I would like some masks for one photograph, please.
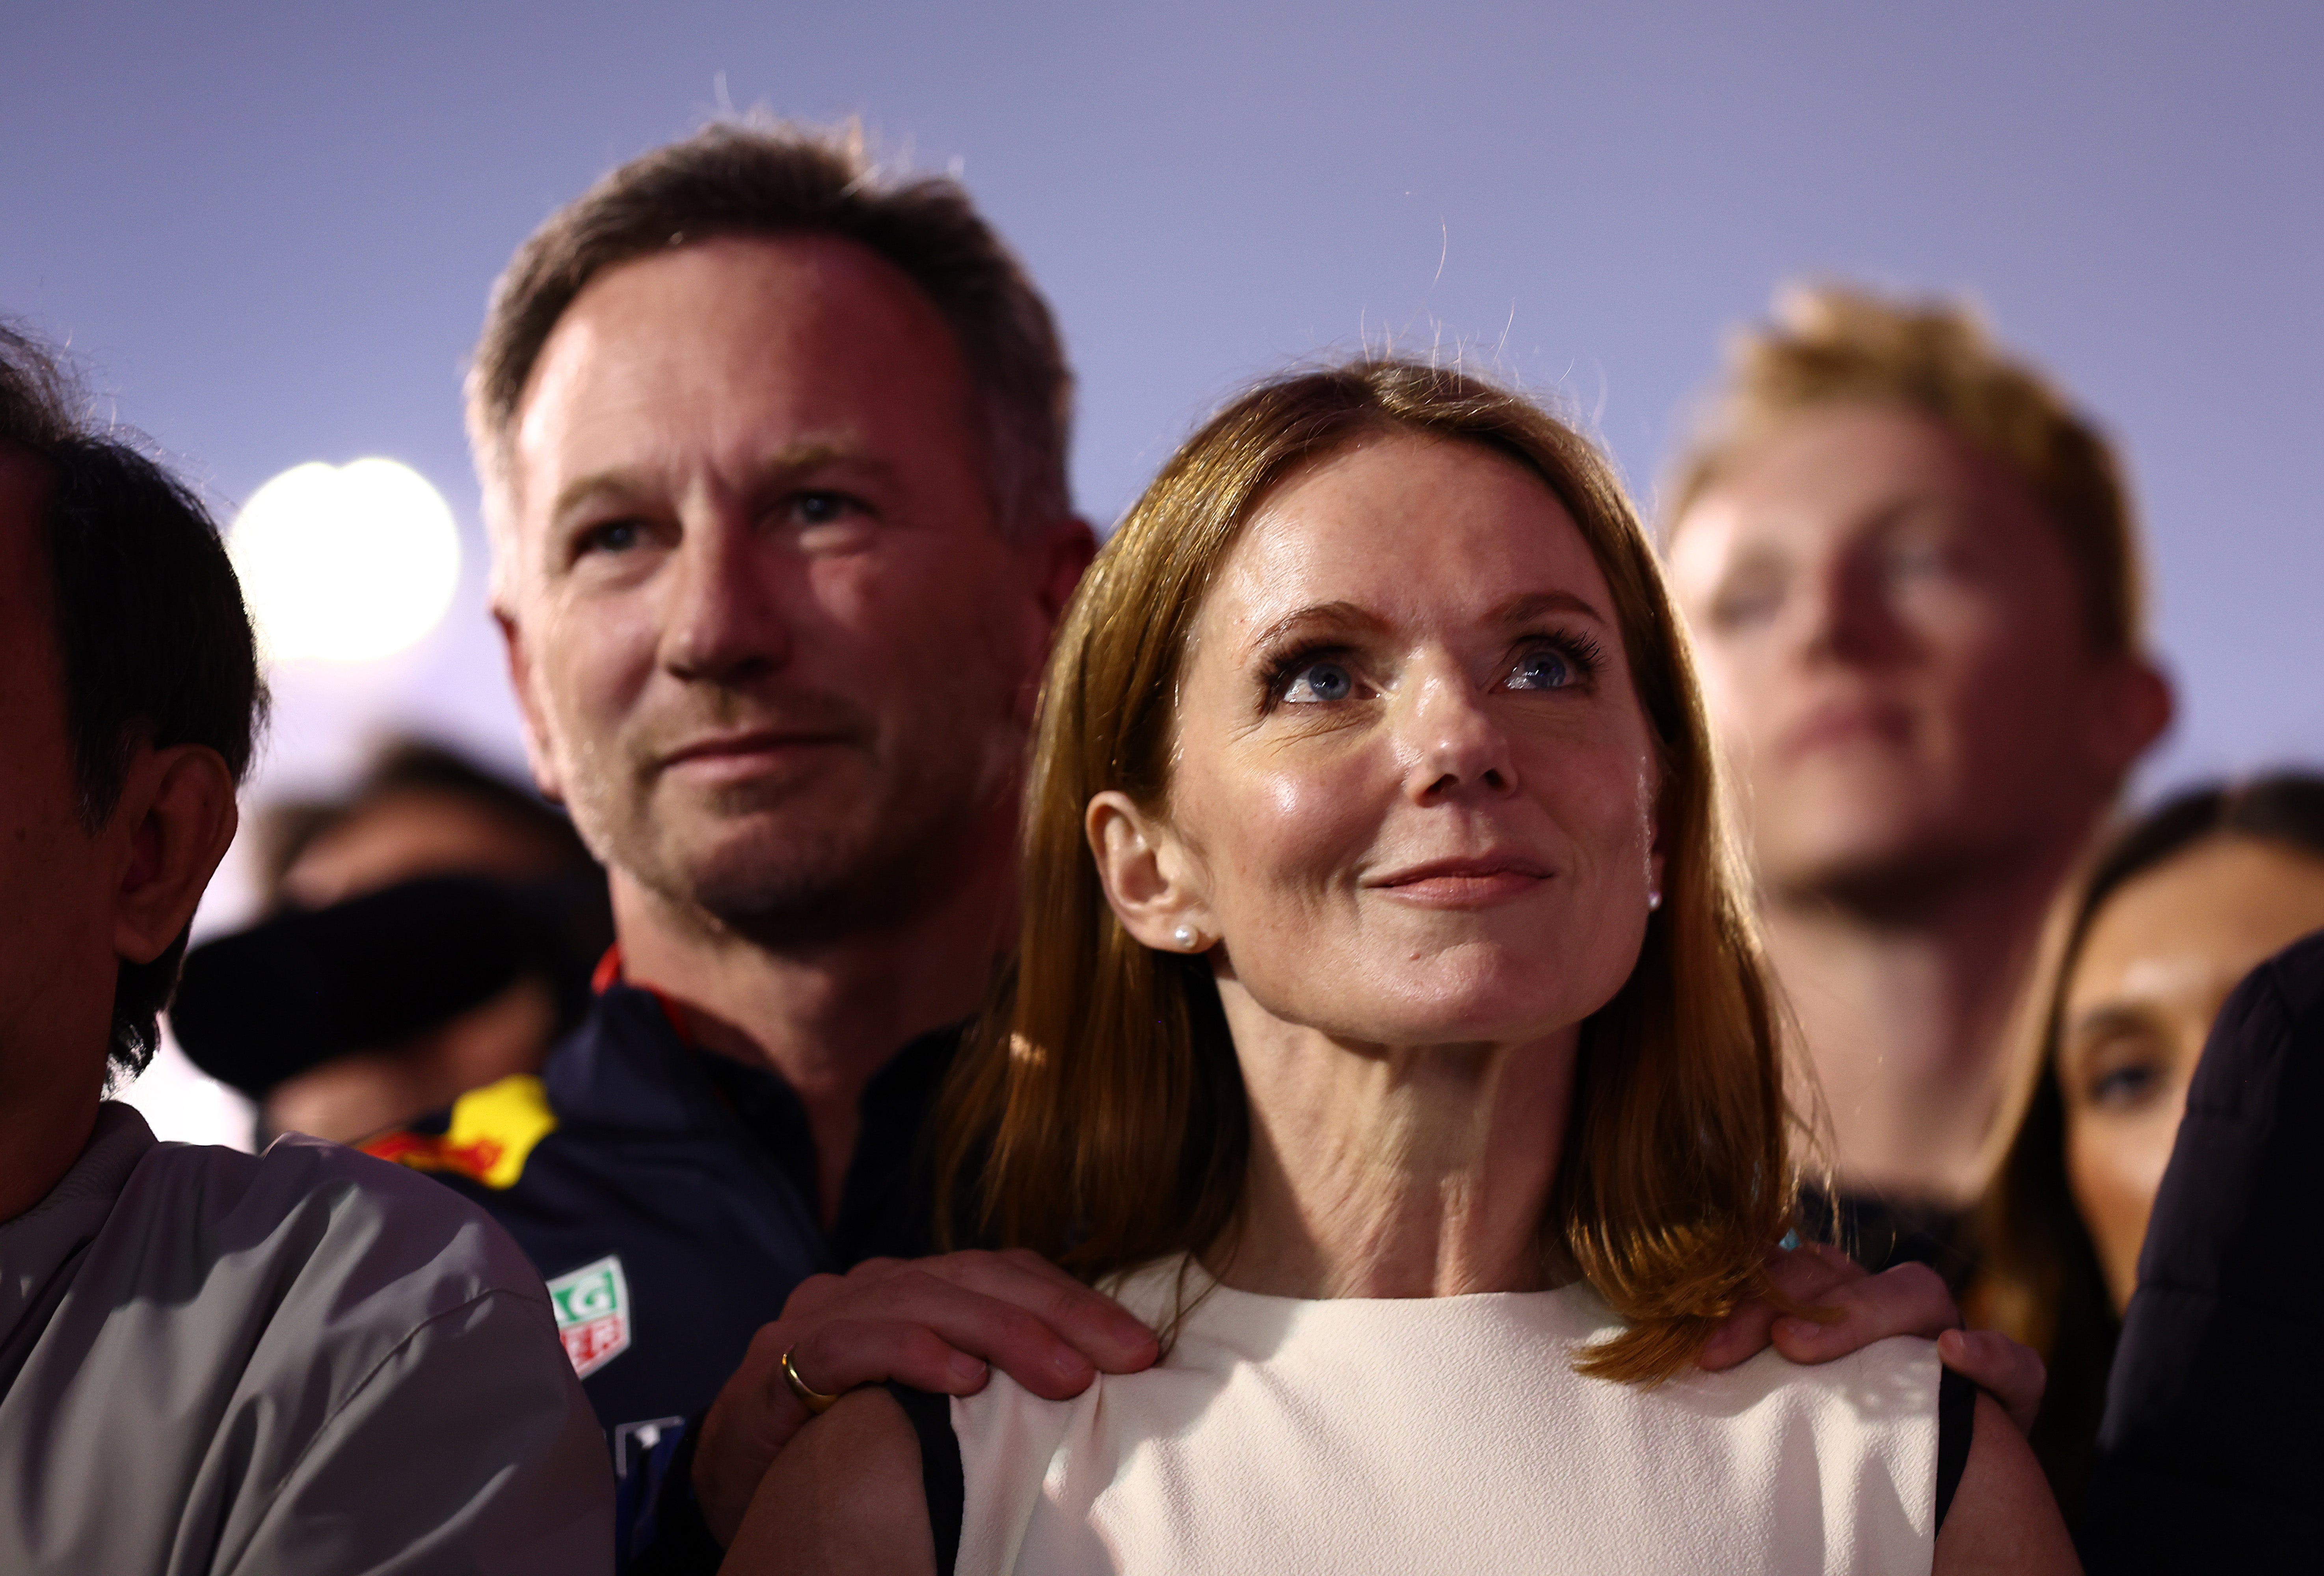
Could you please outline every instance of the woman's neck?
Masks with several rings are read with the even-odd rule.
[[[1210,1267],[1224,1284],[1245,1291],[1305,1298],[1414,1297],[1539,1289],[1551,1283],[1540,1227],[1561,1152],[1571,1101],[1578,1030],[1529,1044],[1406,1046],[1354,1046],[1272,1018],[1231,986],[1222,989],[1250,1108],[1251,1157],[1240,1225]]]

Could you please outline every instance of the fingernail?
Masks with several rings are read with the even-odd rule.
[[[968,1354],[955,1351],[949,1360],[949,1369],[954,1380],[966,1385],[979,1385],[985,1378],[987,1373],[986,1365],[981,1360]]]
[[[1053,1369],[1063,1378],[1076,1380],[1093,1376],[1094,1371],[1087,1360],[1077,1350],[1068,1348],[1053,1358]]]

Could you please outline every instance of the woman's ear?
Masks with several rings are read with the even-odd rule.
[[[1085,833],[1107,900],[1126,930],[1141,944],[1158,952],[1204,953],[1221,939],[1189,857],[1167,826],[1122,793],[1108,790],[1093,797],[1085,814]]]
[[[188,927],[209,880],[234,838],[239,817],[233,773],[215,750],[186,743],[141,753],[131,771],[109,831],[121,853],[121,877],[114,900],[114,945],[118,955],[134,965],[151,962],[167,950]]]

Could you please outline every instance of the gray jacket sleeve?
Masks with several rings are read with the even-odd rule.
[[[88,1152],[48,1202],[0,1228],[0,1363],[14,1372],[0,1378],[0,1571],[143,1572],[147,1576],[322,1576],[610,1571],[613,1562],[613,1479],[604,1441],[559,1341],[546,1288],[512,1240],[476,1206],[416,1173],[312,1140],[283,1139],[262,1157],[156,1142],[133,1111],[108,1105]]]
[[[284,1572],[509,1576],[611,1571],[613,1541],[611,1478],[604,1435],[558,1343],[547,1304],[497,1289],[427,1321],[364,1378],[309,1444],[237,1546],[221,1547],[216,1571],[265,1576]]]

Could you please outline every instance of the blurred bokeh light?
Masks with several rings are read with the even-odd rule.
[[[458,530],[447,501],[423,475],[394,460],[370,456],[337,467],[319,462],[303,463],[273,477],[254,492],[234,522],[227,543],[269,662],[375,660],[413,646],[441,623],[458,585],[461,553]]]

